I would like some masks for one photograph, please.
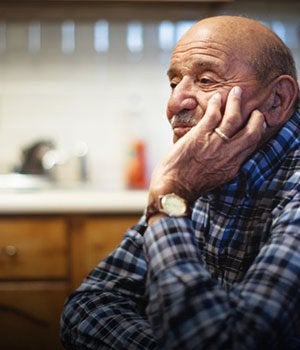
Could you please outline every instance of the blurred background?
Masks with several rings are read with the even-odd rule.
[[[122,189],[128,187],[128,161],[139,148],[142,153],[145,180],[140,187],[145,187],[155,164],[171,145],[172,134],[165,116],[165,108],[169,93],[169,88],[166,71],[171,52],[177,40],[193,22],[207,16],[223,14],[236,14],[254,17],[273,29],[291,49],[296,59],[298,70],[300,63],[300,1],[282,0],[255,1],[251,0],[219,1],[91,1],[86,0],[76,1],[28,1],[18,1],[0,1],[0,174],[13,172],[36,173],[50,172],[58,183],[70,184],[80,181],[85,181],[105,189]],[[36,169],[30,162],[36,161],[40,161]]]

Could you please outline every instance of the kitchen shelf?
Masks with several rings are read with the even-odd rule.
[[[71,3],[82,4],[97,3],[101,4],[108,3],[106,4],[117,3],[122,4],[126,3],[130,4],[131,3],[150,3],[148,4],[157,3],[182,3],[186,4],[187,3],[209,3],[216,2],[214,3],[220,2],[218,3],[232,2],[236,0],[1,0],[1,5],[2,3],[17,4],[36,4],[40,5],[45,4],[55,4],[66,3],[73,4]]]
[[[214,15],[221,7],[231,4],[235,0],[190,0],[186,1],[178,0],[114,0],[110,1],[100,0],[62,0],[58,1],[54,0],[42,0],[38,1],[22,0],[0,0],[0,17],[3,22],[30,21],[48,21],[59,22],[71,19],[75,21],[97,21],[100,17],[110,21],[123,21],[138,20],[146,22],[165,20],[175,21],[186,20],[193,20]]]

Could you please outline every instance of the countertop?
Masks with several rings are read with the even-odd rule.
[[[56,189],[6,191],[0,191],[0,214],[49,214],[72,213],[142,213],[147,203],[147,191],[137,190],[105,190],[85,188],[69,189],[58,188]]]

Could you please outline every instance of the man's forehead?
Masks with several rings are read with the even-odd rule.
[[[230,47],[227,46],[222,43],[199,40],[184,44],[180,44],[175,48],[170,61],[170,74],[175,70],[181,69],[184,67],[188,69],[199,70],[223,70],[223,67],[227,67],[229,63],[237,59],[235,51],[232,51]]]
[[[205,57],[201,59],[199,57],[194,60],[181,62],[177,62],[171,61],[170,66],[166,74],[170,77],[182,74],[182,70],[198,72],[207,71],[216,71],[218,72],[223,71],[224,64],[215,60],[215,61],[210,60],[206,58]]]
[[[172,55],[171,60],[175,58],[180,58],[180,56],[193,57],[193,55],[208,55],[214,57],[223,59],[230,55],[234,55],[238,50],[230,42],[226,42],[223,40],[213,39],[209,40],[205,39],[200,39],[198,40],[192,40],[183,42],[183,41],[179,42],[174,49]]]

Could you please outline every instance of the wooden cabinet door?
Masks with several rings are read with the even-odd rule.
[[[18,282],[14,283],[0,283],[0,347],[4,350],[62,350],[63,348],[59,339],[59,321],[64,301],[68,293],[68,288],[64,283],[60,282],[24,282]]]
[[[85,276],[102,260],[118,246],[123,236],[128,229],[138,222],[140,215],[130,215],[111,215],[91,216],[87,218],[77,226],[78,232],[73,234],[73,261],[72,265],[74,274],[73,279],[74,283],[73,287],[76,288],[82,281]]]

